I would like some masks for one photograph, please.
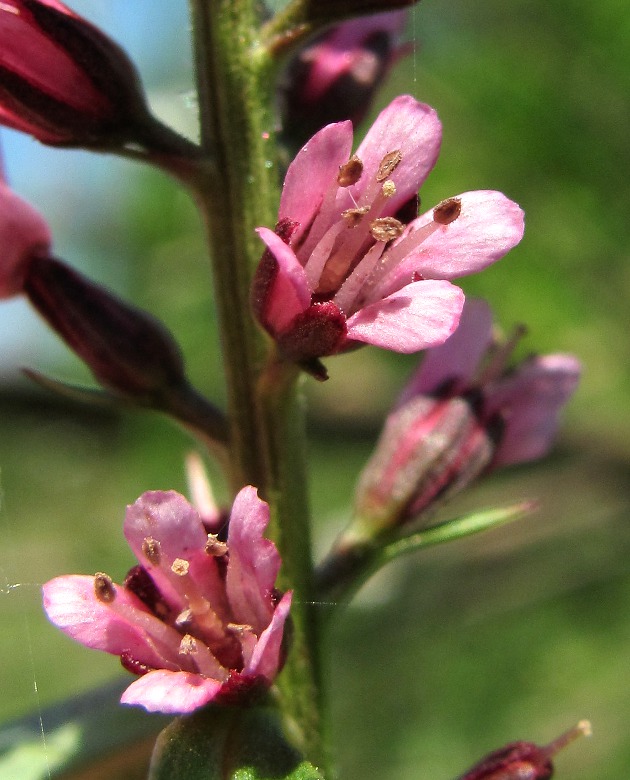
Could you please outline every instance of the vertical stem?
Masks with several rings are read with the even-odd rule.
[[[295,590],[292,612],[294,631],[286,665],[278,681],[283,711],[289,722],[296,726],[308,758],[318,764],[321,756],[315,626],[312,617],[312,570],[305,465],[302,453],[304,414],[297,398],[297,371],[273,360],[267,337],[258,329],[250,313],[251,278],[263,248],[253,230],[255,226],[275,224],[279,187],[271,110],[274,84],[271,59],[256,43],[260,23],[256,13],[257,0],[191,0],[203,161],[193,185],[205,221],[215,280],[216,302],[225,363],[231,442],[231,474],[234,491],[245,484],[254,484],[270,505],[272,517],[270,531],[283,559],[280,587]]]

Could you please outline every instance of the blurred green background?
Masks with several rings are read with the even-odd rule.
[[[516,738],[546,742],[582,718],[592,719],[595,735],[557,758],[558,777],[574,780],[625,778],[630,764],[630,359],[628,328],[630,220],[628,130],[630,123],[630,13],[613,0],[556,2],[427,0],[412,11],[414,52],[392,72],[374,110],[403,90],[437,107],[444,126],[442,156],[421,195],[426,206],[468,189],[498,188],[522,205],[528,218],[524,242],[495,267],[462,283],[467,292],[488,297],[504,327],[525,321],[530,328],[525,350],[576,352],[586,369],[553,455],[542,464],[499,472],[447,508],[444,516],[530,497],[541,499],[541,512],[518,524],[401,561],[380,574],[339,617],[329,646],[330,698],[335,748],[344,780],[452,779],[486,752]],[[132,563],[120,530],[125,505],[149,488],[185,488],[182,459],[194,443],[166,421],[148,415],[73,408],[19,380],[11,366],[27,363],[75,380],[89,380],[87,372],[20,306],[11,302],[2,314],[3,346],[9,365],[0,388],[0,459],[3,497],[0,521],[1,719],[8,720],[117,677],[117,659],[82,649],[48,625],[40,610],[40,584],[61,573],[105,571],[119,581]],[[194,382],[213,398],[222,398],[220,358],[199,221],[190,200],[162,175],[130,164],[48,149],[4,132],[11,183],[51,218],[58,254],[162,317],[181,341]],[[309,380],[311,489],[319,554],[345,521],[355,478],[369,453],[383,416],[415,360],[368,349],[328,362],[332,379],[322,387]],[[157,112],[185,132],[195,133],[185,2],[77,2],[72,7],[106,26],[136,56]],[[57,178],[39,177],[44,168]]]

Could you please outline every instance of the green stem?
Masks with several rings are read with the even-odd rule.
[[[259,225],[274,225],[280,195],[271,110],[274,84],[272,60],[255,44],[260,25],[256,14],[257,0],[191,0],[201,133],[202,164],[192,185],[205,221],[215,280],[216,303],[225,364],[231,451],[231,479],[234,492],[245,484],[254,484],[270,505],[272,518],[269,535],[276,543],[283,560],[280,587],[294,589],[292,643],[284,670],[278,681],[284,715],[297,728],[308,758],[318,764],[321,759],[317,667],[314,651],[316,643],[312,618],[312,570],[304,459],[299,452],[303,441],[303,411],[297,400],[296,370],[267,357],[271,351],[268,339],[255,324],[250,309],[250,282],[263,248],[253,229]]]

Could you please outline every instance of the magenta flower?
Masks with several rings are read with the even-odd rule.
[[[269,519],[269,510],[253,487],[245,487],[237,495],[231,513],[226,544],[207,532],[198,512],[178,492],[147,492],[127,509],[124,530],[127,539],[140,564],[130,571],[121,587],[104,574],[60,576],[43,585],[44,605],[49,618],[68,635],[87,646],[120,656],[123,667],[140,677],[125,690],[120,702],[144,706],[149,711],[187,713],[210,702],[233,702],[271,685],[283,662],[282,637],[291,602],[290,591],[281,596],[273,589],[281,561],[274,544],[262,536]]]
[[[308,365],[320,357],[337,353],[364,342],[407,354],[440,344],[456,329],[463,304],[463,292],[447,280],[485,269],[521,240],[523,232],[522,210],[498,191],[473,191],[447,200],[416,218],[416,193],[437,160],[441,139],[441,125],[434,110],[407,95],[395,99],[378,117],[352,158],[352,124],[348,121],[323,127],[300,151],[286,173],[276,232],[262,226],[257,231],[267,246],[256,275],[252,295],[255,314],[289,360]]]
[[[51,237],[49,228],[43,217],[32,207],[16,195],[5,182],[0,169],[0,299],[9,298],[22,292],[25,278],[30,262],[35,256],[45,256],[50,249]]]
[[[398,404],[388,417],[375,451],[361,476],[357,491],[357,515],[374,528],[397,527],[417,518],[437,501],[462,490],[481,474],[498,467],[540,458],[548,451],[555,435],[561,410],[577,386],[580,374],[580,362],[572,355],[560,354],[531,357],[511,370],[505,369],[515,341],[500,345],[493,343],[491,310],[483,300],[467,300],[458,329],[443,345],[428,351],[420,367],[406,388]]]
[[[293,142],[300,141],[300,146],[314,133],[326,124],[349,119],[356,125],[363,120],[374,94],[394,63],[411,49],[408,45],[400,45],[399,40],[409,16],[405,9],[351,19],[330,28],[303,47],[290,63],[279,87],[283,133]]]
[[[31,134],[44,143],[86,145],[111,141],[119,136],[125,141],[131,127],[146,117],[146,106],[135,68],[121,48],[98,29],[56,0],[4,0],[0,4],[0,123]]]

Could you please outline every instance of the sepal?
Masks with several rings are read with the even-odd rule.
[[[165,728],[157,739],[149,774],[149,780],[254,780],[324,780],[323,775],[292,746],[284,734],[277,711],[268,706],[244,708],[224,708],[211,706],[190,716],[178,718]]]

